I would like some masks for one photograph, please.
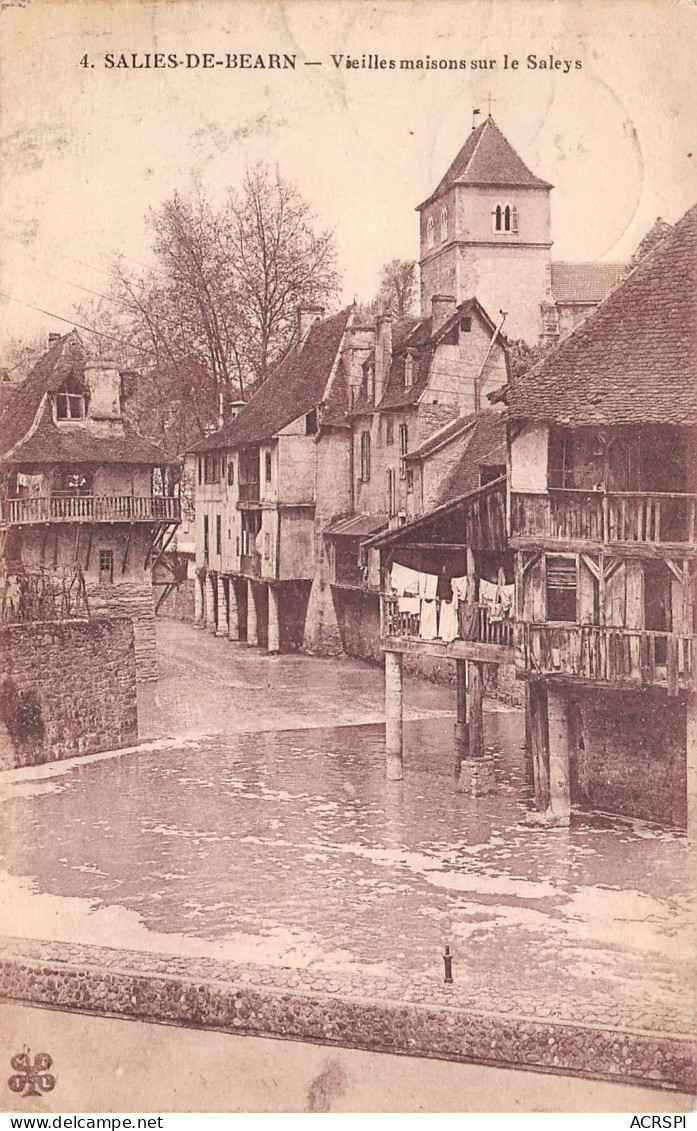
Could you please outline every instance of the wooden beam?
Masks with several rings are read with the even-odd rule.
[[[693,560],[697,557],[697,546],[684,543],[650,542],[645,543],[613,541],[604,542],[587,539],[570,539],[554,538],[544,535],[516,535],[511,537],[509,548],[526,552],[544,552],[552,554],[575,553],[584,553],[597,555],[601,553],[612,554],[624,560],[638,558],[661,560],[669,554],[678,558],[686,556]]]
[[[670,559],[666,558],[665,563],[671,572],[681,585],[685,585],[685,576],[681,567],[678,566],[675,562]]]
[[[581,554],[581,558],[582,560],[589,570],[598,581],[600,580],[600,566],[594,562],[592,558],[585,554]]]
[[[540,561],[543,556],[543,553],[541,550],[535,551],[527,562],[523,557],[521,575],[523,579],[528,571]]]

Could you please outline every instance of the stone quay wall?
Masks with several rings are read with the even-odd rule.
[[[133,745],[137,740],[136,669],[133,626],[129,620],[96,620],[34,623],[11,625],[0,630],[0,769],[13,769]]]
[[[601,1024],[476,1008],[457,987],[437,984],[388,987],[368,977],[345,979],[330,972],[243,966],[217,960],[169,957],[74,944],[0,939],[0,999],[91,1014],[348,1047],[614,1081],[692,1093],[695,1083],[694,1042],[687,1032],[666,1032],[663,1027],[648,1031],[644,1025]]]
[[[91,616],[113,619],[128,619],[132,621],[135,646],[136,676],[138,682],[157,680],[158,672],[153,587],[149,580],[145,583],[124,581],[119,583],[87,585],[87,594]]]

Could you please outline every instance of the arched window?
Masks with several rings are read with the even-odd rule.
[[[441,242],[443,242],[447,239],[448,233],[448,211],[447,206],[443,206],[440,216],[440,234]]]
[[[495,232],[518,232],[518,212],[516,207],[508,204],[504,205],[498,204],[492,214],[493,216],[493,224]]]
[[[430,250],[434,245],[435,240],[434,229],[434,221],[433,216],[430,216],[427,221],[427,245]]]

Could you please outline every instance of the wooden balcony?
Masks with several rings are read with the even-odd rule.
[[[516,627],[516,666],[528,676],[558,677],[627,687],[662,686],[673,696],[686,687],[697,669],[697,640],[695,636],[613,627],[547,624],[541,623],[519,623]]]
[[[454,641],[427,640],[420,636],[420,615],[399,612],[399,599],[391,595],[383,594],[381,600],[382,646],[386,650],[406,652],[418,652],[455,659],[468,659],[476,661],[513,664],[514,660],[514,624],[509,618],[492,620],[488,605],[478,604],[475,638],[466,640],[457,637]],[[441,601],[437,601],[439,617]]]
[[[252,481],[240,482],[238,486],[238,507],[250,504],[260,504],[260,483],[257,479]]]
[[[551,542],[578,543],[593,543],[597,546],[613,545],[632,546],[695,546],[695,523],[697,511],[697,495],[679,493],[607,492],[551,488],[547,494],[512,494],[512,544],[541,545]]]
[[[7,499],[2,502],[1,521],[4,525],[16,526],[45,523],[106,523],[157,522],[178,523],[181,519],[179,498],[171,496],[147,496],[117,495],[65,495]]]

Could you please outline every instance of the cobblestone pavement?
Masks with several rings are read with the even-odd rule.
[[[446,1005],[563,1023],[687,1034],[693,1025],[693,945],[689,862],[684,838],[670,831],[605,818],[576,816],[570,830],[537,831],[520,824],[530,804],[523,778],[523,713],[488,704],[485,738],[496,767],[496,794],[475,800],[455,793],[452,772],[452,691],[407,681],[406,780],[388,784],[383,774],[382,681],[377,669],[357,662],[291,657],[271,659],[181,625],[160,624],[162,679],[144,694],[141,707],[145,745],[132,752],[0,775],[3,803],[1,931],[9,935],[148,952],[171,973],[184,973],[195,962],[231,962],[247,985],[440,1007]],[[443,986],[443,945],[453,949],[455,986]]]

